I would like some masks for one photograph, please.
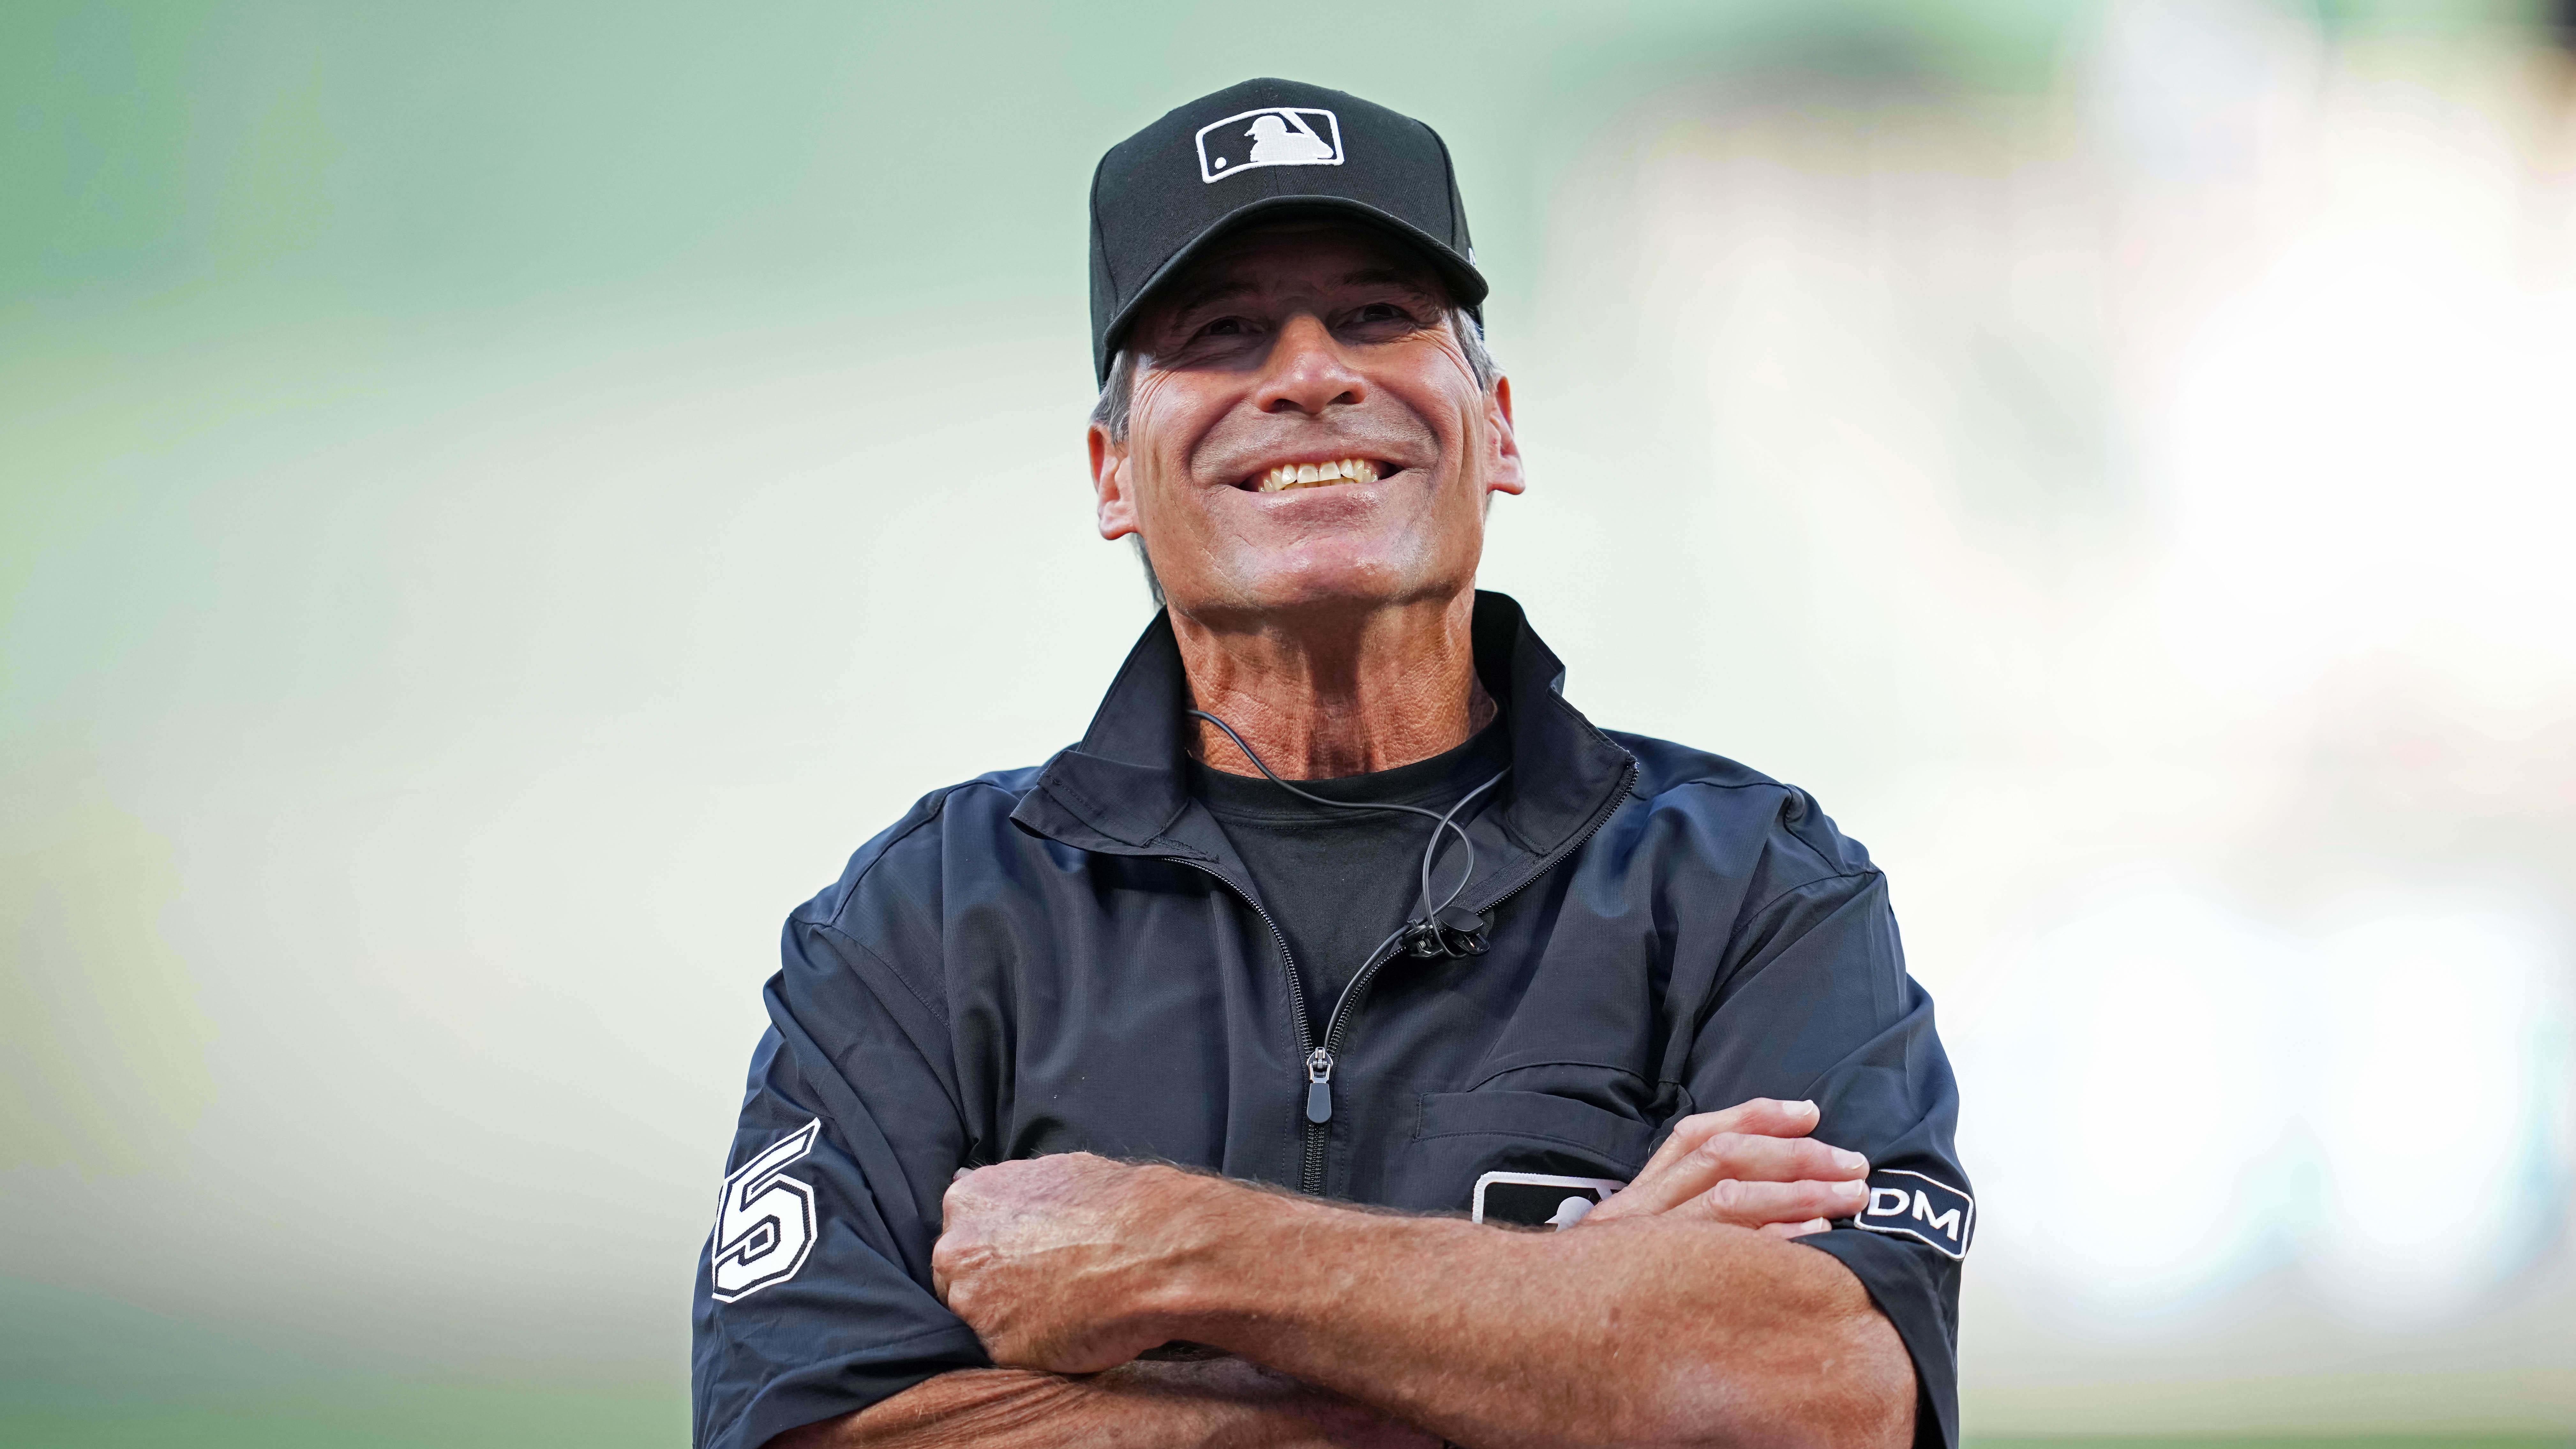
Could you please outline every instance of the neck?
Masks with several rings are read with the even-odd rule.
[[[1275,773],[1289,779],[1331,778],[1395,768],[1454,749],[1492,720],[1497,710],[1475,673],[1472,644],[1473,592],[1467,589],[1452,598],[1420,601],[1327,620],[1279,619],[1215,623],[1172,610],[1173,627],[1195,705],[1229,723]],[[1194,719],[1196,754],[1209,766],[1232,773],[1259,774],[1251,760],[1211,724]]]

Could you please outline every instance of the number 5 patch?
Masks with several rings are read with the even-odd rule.
[[[1855,1226],[1871,1231],[1912,1237],[1955,1259],[1963,1259],[1974,1232],[1975,1202],[1969,1195],[1922,1174],[1886,1168],[1870,1174],[1868,1206],[1855,1220]]]
[[[711,1297],[728,1304],[795,1275],[807,1258],[815,1237],[815,1197],[808,1183],[783,1176],[785,1169],[810,1153],[820,1130],[819,1118],[754,1157],[725,1180],[711,1246]]]

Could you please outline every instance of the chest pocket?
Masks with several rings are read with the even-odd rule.
[[[1597,1185],[1585,1191],[1596,1199],[1631,1179],[1646,1161],[1657,1129],[1648,1122],[1568,1097],[1537,1091],[1486,1090],[1473,1092],[1419,1094],[1415,1129],[1401,1150],[1391,1184],[1391,1205],[1417,1211],[1468,1212],[1477,1206],[1478,1183],[1528,1178],[1583,1180]]]

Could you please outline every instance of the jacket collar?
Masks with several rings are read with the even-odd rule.
[[[1121,666],[1081,742],[1055,755],[1011,818],[1024,828],[1074,847],[1101,852],[1212,858],[1208,831],[1184,828],[1194,806],[1187,792],[1182,712],[1189,702],[1187,680],[1167,614],[1157,614]],[[1503,706],[1512,732],[1513,767],[1500,824],[1514,842],[1538,857],[1551,856],[1596,822],[1626,784],[1634,760],[1562,698],[1563,665],[1529,626],[1519,604],[1501,593],[1477,592],[1471,629],[1475,664],[1486,689]]]

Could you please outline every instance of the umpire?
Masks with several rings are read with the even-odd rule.
[[[1427,126],[1339,91],[1264,78],[1187,103],[1108,151],[1091,187],[1092,346],[1103,393],[1087,437],[1102,536],[1136,539],[1160,604],[1080,741],[1045,763],[937,790],[855,854],[838,882],[791,915],[695,1295],[695,1420],[698,1445],[1715,1444],[1955,1445],[1957,1284],[1975,1213],[1953,1146],[1957,1096],[1924,992],[1906,975],[1883,876],[1807,795],[1710,753],[1596,728],[1561,695],[1562,668],[1508,597],[1474,590],[1490,495],[1523,491],[1510,388],[1482,345],[1480,277],[1445,146]]]

